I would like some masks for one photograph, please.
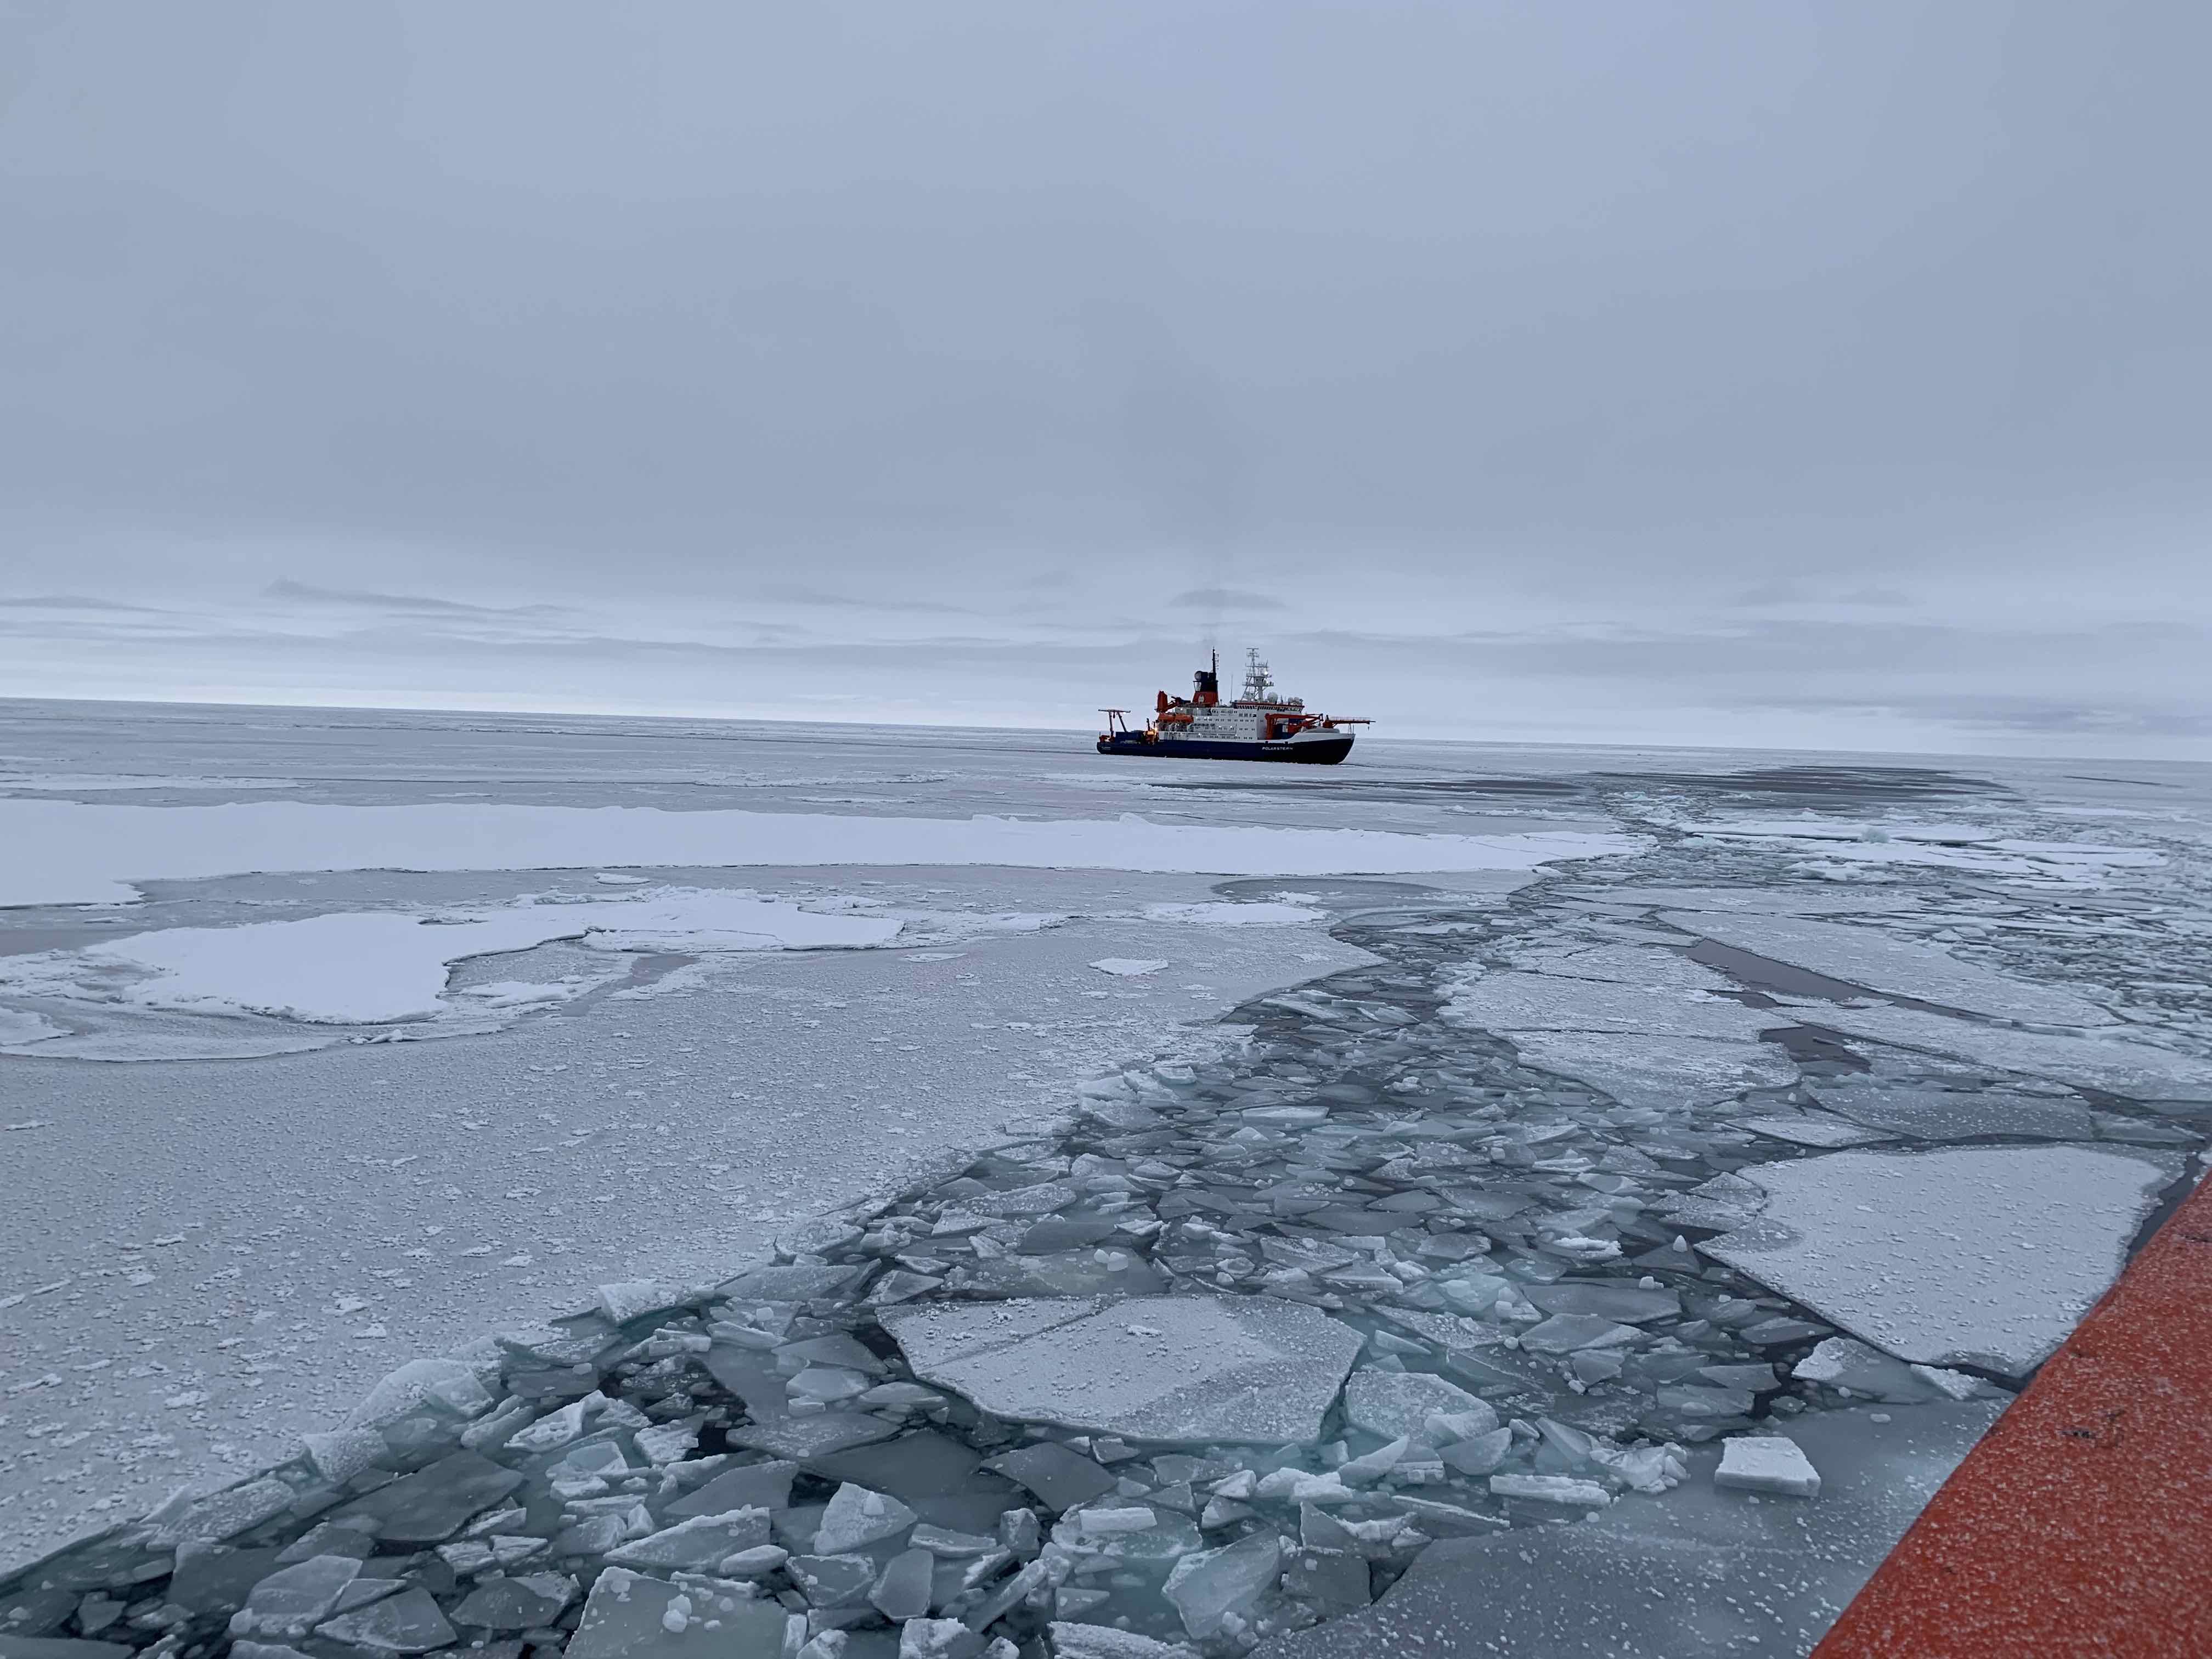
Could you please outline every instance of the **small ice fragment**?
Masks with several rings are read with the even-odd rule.
[[[1722,1460],[1713,1476],[1717,1487],[1806,1498],[1818,1497],[1821,1478],[1796,1442],[1782,1436],[1741,1436],[1723,1442]]]
[[[1487,1480],[1490,1492],[1495,1496],[1533,1500],[1589,1509],[1606,1508],[1611,1502],[1611,1496],[1603,1486],[1594,1481],[1559,1475],[1492,1474]]]
[[[1087,964],[1095,969],[1117,976],[1140,976],[1158,971],[1170,965],[1167,960],[1109,957],[1092,962]]]

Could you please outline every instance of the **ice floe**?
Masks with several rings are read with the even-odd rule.
[[[1796,918],[1668,911],[1661,920],[1711,940],[1881,993],[1924,1001],[2004,1020],[2090,1026],[2112,1023],[2113,1015],[2094,1003],[2057,988],[2029,984],[1958,958],[1936,945],[1892,938],[1870,927],[1845,925]]]
[[[1847,1152],[1744,1169],[1738,1176],[1765,1194],[1744,1206],[1756,1217],[1698,1249],[1818,1312],[1862,1340],[1906,1361],[1936,1366],[1969,1365],[2022,1376],[2049,1356],[2118,1274],[2130,1239],[2181,1166],[2172,1156],[2062,1145],[1906,1152]]]
[[[336,913],[305,919],[213,928],[184,927],[130,935],[84,949],[0,961],[0,990],[181,1011],[260,1013],[313,1023],[362,1024],[429,1018],[452,1009],[446,988],[453,964],[468,958],[524,951],[557,939],[581,939],[601,950],[705,951],[870,947],[896,938],[901,924],[873,916],[828,914],[749,894],[710,890],[672,890],[647,898],[510,906],[419,915],[394,911]]]
[[[1022,1300],[980,1304],[928,1304],[885,1312],[883,1320],[920,1377],[956,1389],[995,1415],[1171,1443],[1242,1441],[1283,1443],[1314,1439],[1360,1344],[1358,1334],[1310,1308],[1260,1298],[1142,1297]]]
[[[12,849],[0,879],[0,906],[125,902],[137,897],[136,883],[264,872],[451,871],[662,867],[962,865],[1263,875],[1323,875],[1533,869],[1550,860],[1617,856],[1641,844],[1624,834],[1560,830],[1485,836],[1412,834],[1362,830],[1158,824],[1133,813],[1116,819],[911,818],[708,810],[447,804],[344,805],[280,801],[152,808],[9,797],[0,800],[0,842]]]
[[[2154,1044],[2106,1037],[2034,1032],[1947,1017],[1920,1010],[1894,1007],[1838,1008],[1820,1012],[1817,1023],[1847,1034],[1969,1062],[1998,1072],[2036,1076],[2139,1101],[2212,1102],[2212,1062]]]

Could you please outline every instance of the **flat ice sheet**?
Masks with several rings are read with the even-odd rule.
[[[0,842],[11,854],[0,872],[0,906],[123,902],[137,896],[133,883],[281,871],[574,869],[602,866],[983,866],[1249,875],[1309,875],[1531,869],[1553,860],[1612,856],[1639,844],[1619,834],[1566,831],[1484,836],[1407,834],[1364,830],[1162,825],[1130,813],[1116,819],[911,818],[730,811],[671,811],[652,807],[570,807],[503,804],[338,805],[288,801],[161,807],[11,798],[0,800]]]
[[[1507,971],[1470,974],[1458,979],[1451,988],[1450,1017],[1468,1025],[1504,1033],[1541,1030],[1615,1032],[1753,1041],[1764,1030],[1792,1023],[1791,1018],[1693,990]]]
[[[451,1008],[446,998],[449,969],[462,959],[526,950],[557,939],[585,939],[606,950],[729,951],[869,947],[888,944],[900,933],[900,921],[872,916],[819,912],[738,891],[674,890],[644,898],[561,904],[529,904],[422,915],[394,911],[337,913],[301,920],[144,933],[78,951],[54,952],[0,963],[0,988],[121,1002],[151,1008],[222,1013],[258,1013],[313,1023],[355,1024],[430,1018]],[[477,1005],[558,999],[558,988],[541,988],[543,997],[520,997],[511,985],[501,1000],[477,994]]]
[[[2114,1017],[2104,1008],[2063,989],[2024,982],[1954,957],[1938,945],[1892,937],[1869,927],[1754,915],[1671,912],[1661,918],[1671,925],[1721,944],[1869,989],[2008,1020],[2089,1026],[2111,1024]]]
[[[1963,1148],[1923,1152],[1847,1152],[1747,1168],[1739,1173],[1768,1194],[1756,1223],[1699,1245],[1699,1249],[1813,1310],[1869,1344],[1910,1362],[1936,1366],[1970,1365],[2023,1376],[2052,1352],[2118,1275],[2132,1237],[2182,1165],[2171,1155],[2064,1145],[2011,1148]]]
[[[1753,1042],[1608,1032],[1521,1032],[1510,1034],[1522,1064],[1587,1084],[1626,1105],[1672,1110],[1731,1099],[1748,1090],[1786,1087],[1798,1080],[1798,1067],[1779,1048]]]
[[[2147,1043],[2022,1031],[1911,1009],[1838,1007],[1818,1015],[1819,1023],[1843,1032],[1974,1063],[1999,1072],[2035,1076],[2140,1100],[2212,1101],[2212,1062]]]
[[[926,1304],[886,1311],[880,1316],[920,1377],[954,1389],[997,1416],[1175,1443],[1239,1442],[1283,1445],[1314,1440],[1361,1345],[1360,1334],[1301,1304],[1265,1297],[1158,1297]]]

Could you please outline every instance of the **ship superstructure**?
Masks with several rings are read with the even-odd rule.
[[[1126,709],[1105,709],[1109,728],[1097,739],[1098,753],[1168,757],[1274,761],[1328,764],[1342,761],[1352,750],[1354,734],[1347,728],[1370,723],[1364,720],[1328,716],[1307,710],[1302,699],[1280,696],[1266,664],[1255,649],[1248,651],[1242,695],[1227,702],[1220,697],[1218,653],[1210,654],[1209,666],[1194,672],[1193,694],[1185,698],[1158,692],[1152,720],[1143,729],[1130,729]]]

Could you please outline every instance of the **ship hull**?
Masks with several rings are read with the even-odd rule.
[[[1341,763],[1352,750],[1353,738],[1351,734],[1269,742],[1222,739],[1162,739],[1148,742],[1139,733],[1099,738],[1097,746],[1100,754],[1152,757],[1330,764]]]

